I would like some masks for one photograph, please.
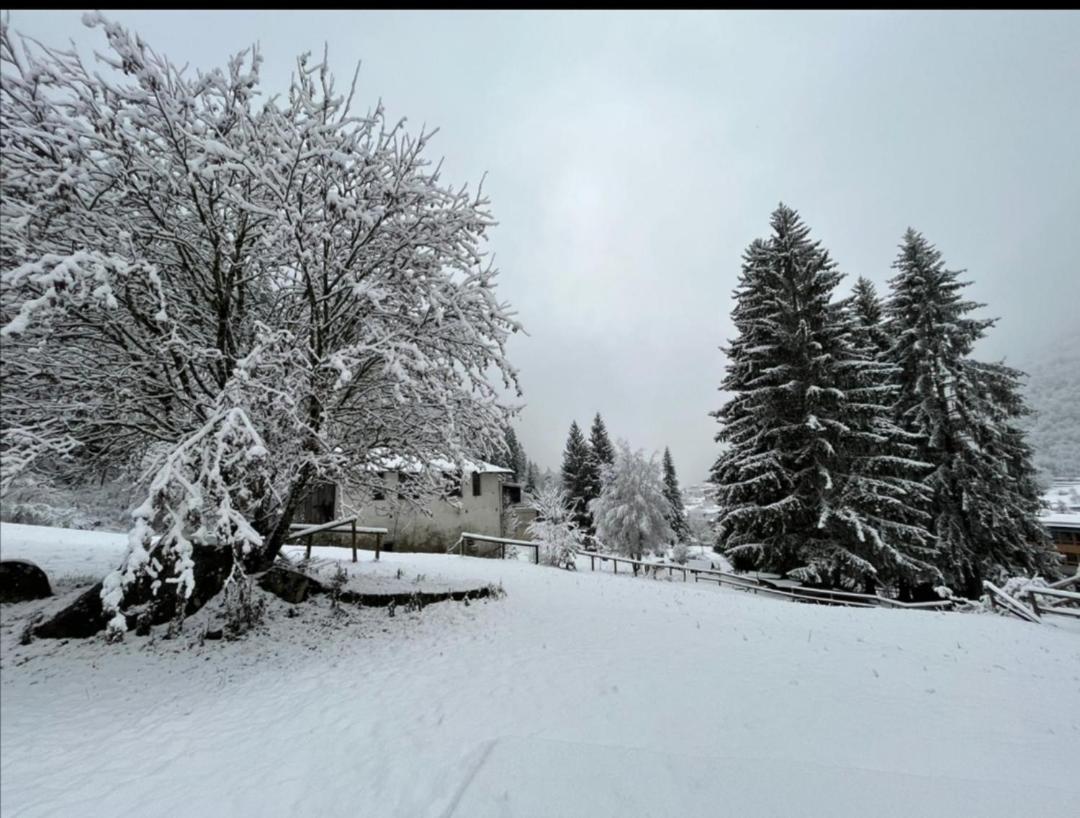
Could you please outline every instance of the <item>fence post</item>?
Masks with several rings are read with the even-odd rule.
[[[351,537],[352,559],[353,564],[357,562],[357,542],[356,521],[354,518],[351,522]]]
[[[380,557],[382,532],[376,533],[375,561],[378,561]]]
[[[617,574],[618,559],[617,558],[613,558],[612,560],[614,573]]]
[[[595,556],[590,554],[590,569],[591,571],[595,571]]]
[[[311,555],[312,541],[312,534],[309,534],[306,539],[306,554],[305,559],[310,559]]]
[[[539,547],[537,544],[534,548],[534,564],[539,565]]]

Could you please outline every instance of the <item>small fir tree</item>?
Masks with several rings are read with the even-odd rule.
[[[673,544],[677,542],[684,542],[689,538],[690,533],[683,502],[673,461],[669,448],[665,447],[662,463],[664,487],[664,494],[669,506],[668,519],[673,535]]]
[[[575,522],[585,531],[592,534],[592,518],[587,506],[597,480],[595,463],[592,458],[590,449],[576,421],[571,424],[564,454],[562,468],[562,486],[574,511]]]

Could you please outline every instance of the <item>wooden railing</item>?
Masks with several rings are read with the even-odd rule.
[[[535,542],[485,535],[467,532],[463,532],[455,545],[461,556],[466,556],[466,548],[473,546],[477,542],[485,542],[499,545],[500,558],[505,558],[507,545],[511,546],[532,548],[534,552],[534,563],[539,565],[539,544]]]
[[[714,569],[699,568],[663,562],[653,562],[597,552],[578,551],[579,556],[590,558],[590,569],[595,571],[598,561],[602,570],[605,563],[611,563],[614,574],[618,572],[618,566],[622,564],[657,575],[666,571],[669,577],[678,572],[686,582],[690,576],[697,582],[716,582],[718,586],[724,586],[756,594],[802,602],[813,602],[854,607],[873,607],[884,606],[909,609],[946,610],[952,607],[952,600],[945,600],[920,603],[906,603],[880,596],[825,589],[817,589],[800,586],[784,589],[776,587],[765,580]]]
[[[713,569],[699,568],[667,562],[655,562],[591,551],[577,550],[577,556],[589,558],[591,570],[596,571],[598,562],[602,571],[605,563],[611,563],[613,572],[617,574],[620,564],[658,576],[665,571],[670,578],[679,573],[686,582],[692,577],[695,582],[705,581],[755,594],[807,603],[831,604],[852,607],[888,607],[918,610],[950,610],[953,606],[952,600],[945,600],[916,603],[907,603],[880,596],[826,589],[818,589],[801,586],[784,589],[772,585],[766,580]],[[464,532],[451,550],[465,557],[467,549],[477,542],[485,542],[499,545],[499,556],[505,558],[507,545],[526,547],[534,549],[534,562],[539,564],[539,543]]]
[[[310,559],[313,535],[324,532],[345,533],[351,534],[352,562],[357,562],[357,535],[375,535],[375,561],[379,560],[381,550],[382,536],[389,532],[386,528],[357,526],[358,514],[323,524],[311,525],[300,523],[290,525],[291,532],[285,540],[306,540],[305,558]],[[345,547],[350,546],[340,546],[336,543],[331,543],[332,546]]]
[[[1080,588],[1080,570],[1077,573],[1070,577],[1048,584],[1047,587],[1054,589],[1063,589],[1071,587]]]
[[[1080,618],[1080,600],[1080,593],[1072,592],[1054,588],[1041,588],[1028,586],[1025,593],[1034,613],[1038,616],[1049,614]],[[1045,597],[1047,601],[1040,605],[1038,597]]]
[[[984,581],[983,585],[993,609],[1000,607],[1005,611],[1030,622],[1041,622],[1041,616],[1049,614],[1080,618],[1080,592],[1064,590],[1070,587],[1080,588],[1080,572],[1073,576],[1044,586],[1029,585],[1021,589],[1017,597],[1011,596],[990,582]],[[1031,608],[1026,607],[1021,600],[1026,600]]]
[[[1004,610],[1030,622],[1040,623],[1041,619],[1038,614],[1028,609],[1020,602],[989,581],[984,581],[983,585],[993,610],[1000,606]]]

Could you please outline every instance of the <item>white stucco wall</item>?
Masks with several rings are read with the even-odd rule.
[[[386,500],[374,500],[360,488],[341,486],[337,498],[337,518],[359,511],[359,525],[386,528],[389,532],[385,539],[387,546],[395,550],[442,552],[455,543],[463,531],[501,537],[502,483],[509,475],[502,473],[481,473],[481,496],[473,496],[471,472],[464,474],[461,497],[430,502],[426,507],[427,514],[405,501],[396,499],[397,474],[392,472],[387,475]]]

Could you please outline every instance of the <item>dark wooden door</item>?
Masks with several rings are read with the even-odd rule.
[[[296,521],[311,524],[318,524],[330,522],[334,519],[336,494],[336,485],[332,483],[320,483],[313,486],[308,492],[300,506]]]

